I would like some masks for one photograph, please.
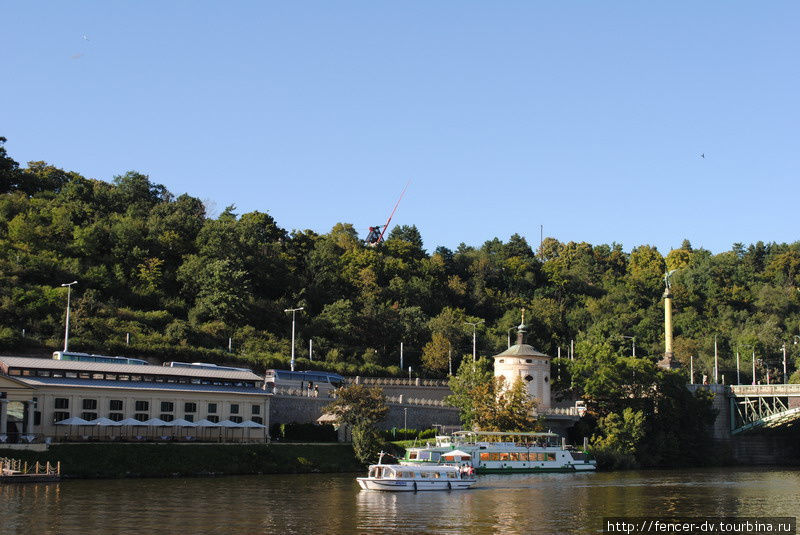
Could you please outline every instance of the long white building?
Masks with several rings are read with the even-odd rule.
[[[264,389],[264,379],[250,371],[104,363],[20,357],[0,357],[0,442],[17,442],[23,437],[35,437],[28,440],[44,441],[62,439],[69,429],[54,423],[75,416],[88,420],[104,417],[117,422],[130,418],[140,421],[157,418],[168,422],[182,418],[192,423],[204,419],[214,422],[229,420],[235,423],[251,421],[266,426],[237,436],[268,439],[270,393]],[[168,435],[185,435],[190,432],[166,426],[162,431]]]

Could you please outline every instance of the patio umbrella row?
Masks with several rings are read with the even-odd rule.
[[[216,423],[207,419],[203,419],[196,422],[191,422],[182,418],[176,419],[168,422],[158,418],[152,418],[145,421],[140,421],[133,418],[129,418],[119,421],[115,421],[105,417],[89,420],[78,417],[71,417],[54,423],[55,425],[103,428],[139,427],[158,428],[172,427],[173,428],[203,428],[208,429],[212,428],[227,429],[236,428],[247,429],[249,434],[249,430],[255,428],[264,429],[266,426],[250,420],[241,423],[237,423],[230,420],[226,420]],[[162,439],[168,439],[165,435]],[[140,439],[143,437],[136,437]]]

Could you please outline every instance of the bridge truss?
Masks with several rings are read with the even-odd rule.
[[[790,403],[790,398],[797,398],[800,393],[799,385],[757,385],[755,386],[735,386],[731,388],[731,434],[737,434],[750,432],[758,430],[788,427],[800,421],[800,406],[793,407],[794,403]]]

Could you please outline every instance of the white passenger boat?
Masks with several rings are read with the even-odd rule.
[[[477,481],[468,467],[436,464],[415,466],[395,464],[382,464],[379,459],[379,464],[369,466],[368,476],[356,478],[362,489],[398,492],[428,491],[435,490],[459,490],[468,489]]]
[[[564,443],[559,444],[559,437],[554,433],[531,433],[475,432],[462,431],[449,436],[437,436],[435,445],[408,448],[404,458],[400,460],[401,464],[416,466],[444,463],[454,463],[470,466],[479,474],[494,473],[573,472],[596,470],[596,461],[592,459],[586,451],[580,451],[569,447]]]

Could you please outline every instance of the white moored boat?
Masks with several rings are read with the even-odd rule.
[[[585,452],[568,447],[565,442],[558,444],[559,436],[553,433],[493,432],[473,432],[461,431],[449,436],[436,436],[436,444],[409,448],[404,458],[399,461],[403,464],[413,466],[421,466],[446,462],[454,462],[473,467],[477,474],[504,473],[573,472],[594,471],[597,463]]]
[[[379,464],[369,466],[368,476],[356,478],[362,489],[401,492],[425,491],[434,490],[460,490],[467,489],[474,485],[476,481],[471,469],[463,467],[435,464],[437,465],[416,466],[393,464],[382,464],[379,460]]]

